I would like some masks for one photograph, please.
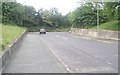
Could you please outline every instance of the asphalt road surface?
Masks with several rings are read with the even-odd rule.
[[[117,73],[118,71],[118,45],[117,41],[106,40],[89,38],[89,37],[78,36],[72,35],[68,33],[64,32],[49,32],[46,34],[40,34],[36,32],[30,32],[32,33],[28,33],[20,44],[17,50],[14,54],[9,63],[5,68],[3,71],[3,73]]]

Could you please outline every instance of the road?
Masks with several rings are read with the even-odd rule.
[[[118,45],[117,41],[106,40],[89,38],[89,37],[78,36],[72,35],[66,32],[49,32],[46,34],[40,35],[40,34],[36,32],[32,32],[27,34],[20,44],[17,51],[14,54],[9,63],[5,68],[3,71],[3,73],[117,73],[118,71]]]

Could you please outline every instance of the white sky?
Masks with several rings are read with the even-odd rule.
[[[59,9],[57,10],[64,15],[71,11],[73,11],[77,6],[78,8],[78,6],[77,2],[81,0],[18,0],[16,1],[25,5],[29,5],[33,6],[36,10],[39,10],[41,8],[46,9],[50,10],[49,9],[54,7]]]

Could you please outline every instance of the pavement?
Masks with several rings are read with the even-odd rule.
[[[21,42],[18,48],[11,58],[11,60],[8,65],[7,65],[3,71],[3,73],[118,73],[118,43],[117,41],[109,40],[98,39],[80,36],[76,36],[66,32],[47,32],[47,34],[40,34],[37,32],[29,32]]]

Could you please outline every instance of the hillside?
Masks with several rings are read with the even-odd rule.
[[[116,20],[114,21],[113,21],[101,24],[100,26],[99,24],[99,29],[108,30],[120,31],[120,26],[119,28],[120,24],[119,26],[120,22]],[[97,26],[93,27],[91,28],[93,29],[97,29]]]

